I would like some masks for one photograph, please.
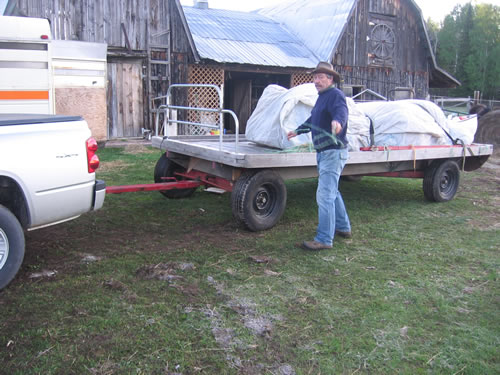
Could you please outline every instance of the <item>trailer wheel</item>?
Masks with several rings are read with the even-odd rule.
[[[17,273],[22,263],[24,257],[25,247],[24,231],[15,215],[10,212],[6,207],[0,205],[0,289],[2,289],[10,283]]]
[[[460,172],[458,164],[454,161],[450,160],[443,160],[445,161],[436,160],[431,163],[424,172],[423,187],[424,195],[429,201],[440,202],[444,202],[453,199],[458,189],[460,177]]]
[[[166,154],[162,154],[156,164],[154,172],[154,179],[155,183],[168,182],[164,177],[175,177],[180,180],[184,180],[186,179],[175,175],[175,173],[181,173],[186,171],[185,168],[169,159]],[[186,198],[190,196],[195,192],[196,188],[191,188],[187,189],[177,189],[161,191],[159,192],[168,198],[175,199]]]
[[[286,206],[286,200],[287,196],[286,187],[283,180],[278,174],[271,170],[262,170],[256,173],[254,172],[244,172],[237,181],[233,189],[231,197],[233,215],[238,223],[242,224],[251,231],[259,231],[271,228],[277,223],[283,214]]]

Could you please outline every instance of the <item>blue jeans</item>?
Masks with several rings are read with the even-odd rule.
[[[332,246],[335,230],[346,232],[352,231],[349,219],[340,191],[338,190],[339,178],[348,158],[348,151],[346,147],[344,149],[335,149],[322,151],[317,153],[317,166],[319,175],[318,180],[318,184],[316,197],[318,206],[318,219],[319,221],[315,241],[323,243]]]

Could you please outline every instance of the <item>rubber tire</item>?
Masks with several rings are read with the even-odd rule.
[[[175,175],[176,172],[181,173],[185,172],[187,170],[185,168],[169,159],[166,154],[162,154],[162,155],[157,162],[154,171],[154,179],[155,183],[168,182],[164,177],[175,177],[179,180],[186,180],[185,178],[181,177]],[[190,188],[188,189],[176,189],[170,190],[160,191],[161,194],[168,198],[173,199],[178,199],[190,197],[196,190],[196,188]]]
[[[257,172],[251,171],[244,172],[236,182],[231,195],[232,209],[233,215],[237,222],[243,225],[250,231],[260,231],[272,228],[279,220],[283,214],[286,206],[287,193],[285,184],[282,178],[278,174],[271,170],[262,170]]]
[[[426,169],[424,173],[423,186],[424,195],[427,200],[435,202],[444,202],[453,199],[458,189],[460,178],[460,170],[458,165],[455,161],[449,160],[434,160]]]
[[[0,290],[7,286],[10,283],[17,273],[23,261],[25,250],[25,244],[24,231],[16,216],[9,211],[6,207],[0,205],[0,248],[5,248],[7,256],[5,262],[0,258]]]

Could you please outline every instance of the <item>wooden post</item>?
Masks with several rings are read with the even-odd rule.
[[[480,91],[474,91],[474,105],[475,105],[479,104],[480,100]]]

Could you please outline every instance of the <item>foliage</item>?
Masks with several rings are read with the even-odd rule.
[[[431,47],[433,51],[434,55],[435,54],[437,53],[438,37],[439,29],[439,24],[434,21],[430,18],[428,18],[426,22],[427,29],[431,43]]]
[[[461,81],[462,85],[449,95],[462,96],[470,96],[473,91],[480,91],[484,99],[493,99],[500,95],[500,7],[490,4],[481,4],[473,5],[468,3],[464,5],[457,5],[451,13],[445,17],[437,34],[437,57],[438,65],[453,75]],[[431,30],[435,29],[430,25]]]

